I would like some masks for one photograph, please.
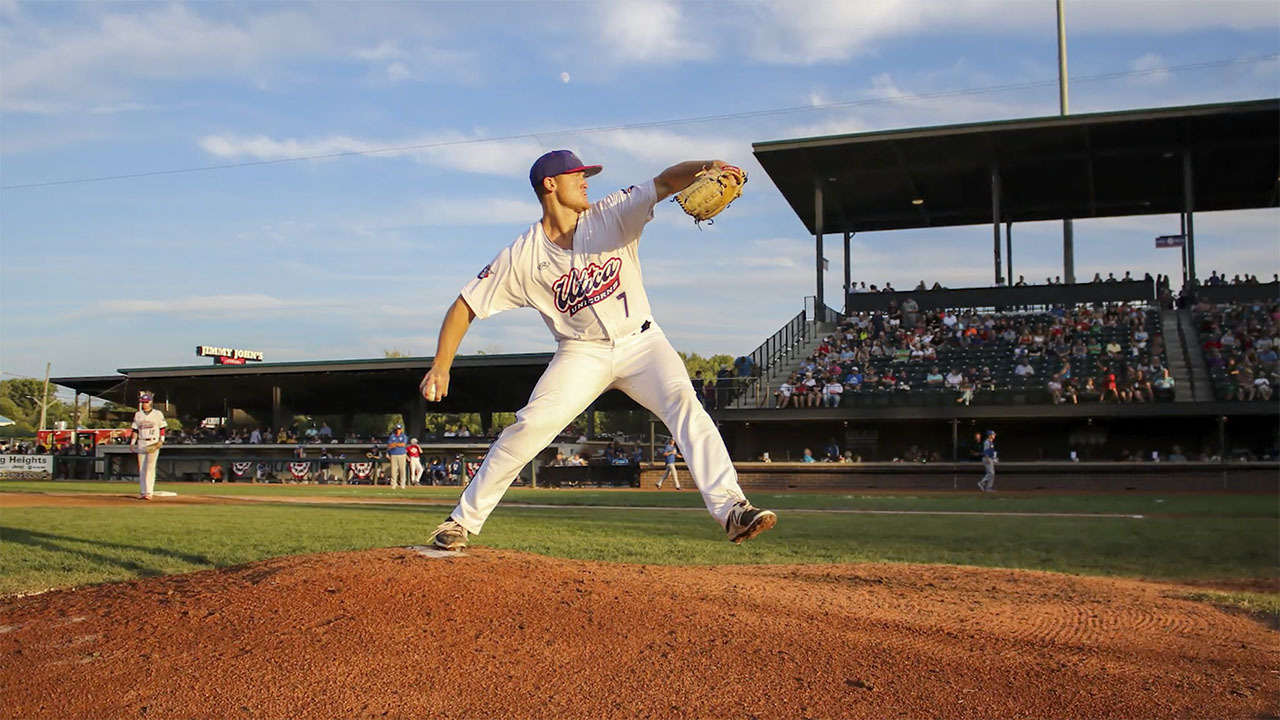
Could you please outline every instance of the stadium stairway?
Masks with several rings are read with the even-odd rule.
[[[815,351],[825,336],[835,332],[838,323],[828,323],[814,322],[809,324],[808,335],[798,349],[786,362],[778,363],[766,369],[756,381],[735,396],[729,407],[733,409],[748,409],[762,406],[770,407],[773,401],[772,394],[777,388],[792,372],[796,372],[804,361]]]
[[[1174,312],[1162,312],[1162,324],[1167,349],[1170,345],[1170,339],[1177,338],[1178,353],[1169,353],[1168,360],[1170,369],[1175,381],[1175,400],[1205,402],[1214,400],[1214,391],[1202,350],[1199,344],[1199,335],[1195,325],[1191,308],[1183,308]],[[1185,383],[1189,389],[1190,393],[1184,393],[1181,388]],[[1177,368],[1180,361],[1183,372],[1180,376]]]
[[[1187,353],[1183,336],[1179,327],[1179,319],[1176,313],[1165,310],[1160,313],[1161,332],[1166,340],[1166,364],[1175,383],[1174,392],[1174,402],[1189,402],[1193,398],[1191,376],[1187,361]]]

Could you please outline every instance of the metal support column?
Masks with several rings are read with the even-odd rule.
[[[1073,221],[1070,219],[1064,219],[1063,224],[1063,284],[1075,284],[1074,263],[1074,238]]]
[[[1184,286],[1188,278],[1188,268],[1187,263],[1188,257],[1186,243],[1186,212],[1180,212],[1180,234],[1183,238],[1181,250],[1181,257],[1182,281]]]
[[[1227,436],[1226,427],[1228,419],[1224,414],[1218,418],[1219,454],[1220,462],[1224,463],[1228,462],[1229,455],[1227,447]]]
[[[1188,280],[1196,281],[1194,236],[1194,193],[1192,161],[1189,149],[1184,149],[1183,156],[1184,211],[1186,216],[1185,241],[1185,249],[1187,256]]]
[[[1015,280],[1013,263],[1012,240],[1011,230],[1012,224],[1012,220],[1007,220],[1005,226],[1005,245],[1006,249],[1007,285],[1011,287],[1015,284]]]
[[[288,425],[284,416],[282,401],[282,389],[278,386],[272,386],[272,426],[277,430]]]
[[[657,421],[655,417],[651,416],[649,422],[649,447],[648,462],[654,462],[656,457],[655,453],[656,449],[655,445],[656,439],[656,425]]]
[[[1001,193],[999,172],[997,168],[993,167],[991,173],[992,216],[993,226],[994,284],[1001,285],[1002,273],[1000,226],[1001,219],[1000,204],[1000,197]]]
[[[815,233],[816,275],[815,310],[815,321],[825,321],[824,279],[823,260],[824,211],[822,182],[816,182],[815,187],[815,217],[814,221]]]
[[[413,401],[409,404],[409,408],[407,414],[404,419],[404,424],[410,438],[425,438],[426,425],[425,427],[426,401],[421,392],[417,392]]]
[[[847,316],[849,313],[848,299],[852,290],[851,283],[851,242],[852,232],[845,232],[843,236],[844,266],[844,280],[843,284],[844,290],[842,302],[842,307]]]

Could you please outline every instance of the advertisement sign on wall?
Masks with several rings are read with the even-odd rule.
[[[0,454],[0,479],[8,480],[21,479],[48,479],[52,478],[53,462],[53,455],[32,455]]]

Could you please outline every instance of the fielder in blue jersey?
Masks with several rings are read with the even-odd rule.
[[[997,451],[995,447],[996,432],[993,430],[988,430],[983,445],[983,456],[982,460],[985,470],[985,474],[978,484],[979,489],[985,492],[994,492],[995,468],[995,464],[997,461]]]

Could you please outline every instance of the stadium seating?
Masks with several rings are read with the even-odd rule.
[[[1118,392],[1105,399],[1123,402],[1139,369],[1150,383],[1168,363],[1161,334],[1160,311],[1140,305],[1119,304],[1106,306],[1085,305],[1034,311],[921,313],[914,329],[901,328],[898,315],[844,317],[834,331],[821,340],[800,367],[798,377],[802,382],[810,372],[819,388],[838,367],[843,389],[840,406],[937,406],[949,403],[1008,404],[1052,403],[1048,382],[1070,363],[1069,372],[1058,379],[1066,389],[1061,402],[1071,402],[1071,389],[1080,390],[1091,376],[1100,391],[1106,390],[1108,367],[1117,374]],[[960,386],[930,387],[926,380],[935,365],[942,376],[957,370],[965,379]],[[852,374],[867,376],[869,369],[877,379],[875,385],[850,383]],[[1025,357],[1033,374],[1016,373],[1018,358]],[[1080,402],[1101,400],[1097,398],[1080,398]]]

